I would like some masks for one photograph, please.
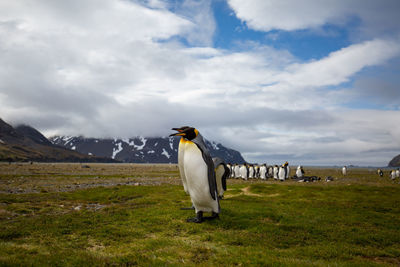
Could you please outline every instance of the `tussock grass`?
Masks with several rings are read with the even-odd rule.
[[[367,169],[350,170],[349,176],[342,178],[336,169],[310,169],[308,175],[330,175],[337,178],[332,182],[300,183],[291,181],[282,183],[271,181],[252,181],[229,180],[225,199],[221,201],[221,211],[220,219],[199,224],[186,223],[186,218],[194,216],[194,211],[184,211],[179,208],[190,206],[189,197],[184,194],[175,165],[90,164],[90,168],[83,168],[78,164],[20,164],[8,169],[8,165],[0,166],[0,187],[4,192],[0,194],[0,265],[7,266],[23,265],[46,266],[177,266],[181,265],[206,266],[260,265],[265,266],[400,266],[400,185],[387,178],[380,178],[373,172]],[[93,181],[93,186],[63,190],[74,183],[88,184]],[[13,186],[22,187],[24,191],[7,193]],[[46,191],[33,191],[40,184]]]

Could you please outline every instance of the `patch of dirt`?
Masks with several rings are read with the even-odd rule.
[[[265,195],[265,196],[270,197],[276,197],[281,195],[278,193],[276,193],[274,194]]]
[[[250,186],[247,187],[243,188],[242,188],[240,193],[236,194],[232,194],[226,195],[223,197],[227,199],[240,195],[244,195],[251,196],[260,197],[263,195],[259,194],[258,194],[250,192]],[[229,189],[228,190],[229,192]]]
[[[246,187],[241,189],[244,195],[253,196],[261,197],[262,195],[254,193],[251,193],[250,190],[250,186]]]
[[[381,264],[383,263],[387,263],[395,265],[400,266],[400,259],[391,257],[377,257],[363,256],[363,258],[368,260],[371,261]]]

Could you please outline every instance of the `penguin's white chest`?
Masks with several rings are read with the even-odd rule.
[[[279,171],[278,167],[274,167],[273,170],[273,175],[275,179],[278,179],[278,169]]]
[[[185,175],[184,166],[184,161],[185,143],[186,143],[182,137],[179,144],[178,153],[178,166],[180,173],[181,178],[184,189],[184,191],[188,194],[187,184]]]
[[[183,157],[184,175],[186,179],[187,187],[189,193],[196,211],[212,212],[210,211],[218,212],[218,202],[215,200],[213,200],[210,194],[210,189],[208,179],[208,169],[207,165],[203,159],[201,150],[192,142],[185,142],[184,156]]]
[[[278,176],[280,180],[285,180],[286,175],[285,173],[285,169],[284,167],[280,167],[279,169]]]
[[[241,166],[240,169],[240,173],[242,178],[247,180],[247,170],[245,166]]]
[[[236,166],[234,170],[235,174],[236,179],[237,178],[240,178],[240,167],[238,166]]]
[[[263,167],[260,167],[260,177],[261,179],[265,179],[266,177],[266,173],[267,171],[265,166],[261,166]]]

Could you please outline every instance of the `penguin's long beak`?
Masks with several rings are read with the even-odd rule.
[[[174,133],[168,136],[171,136],[169,137],[174,136],[184,136],[187,134],[179,132],[178,133]]]
[[[169,137],[174,136],[183,136],[186,134],[181,131],[184,131],[180,128],[172,128],[171,130],[179,131],[176,133],[174,133],[168,136],[171,136]]]

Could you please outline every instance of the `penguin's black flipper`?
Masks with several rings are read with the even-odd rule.
[[[206,146],[202,138],[199,133],[198,138],[200,139],[193,139],[192,142],[194,142],[200,150],[201,150],[203,159],[207,165],[208,171],[208,178],[210,194],[213,200],[216,200],[218,195],[217,190],[216,178],[215,176],[214,163]]]

